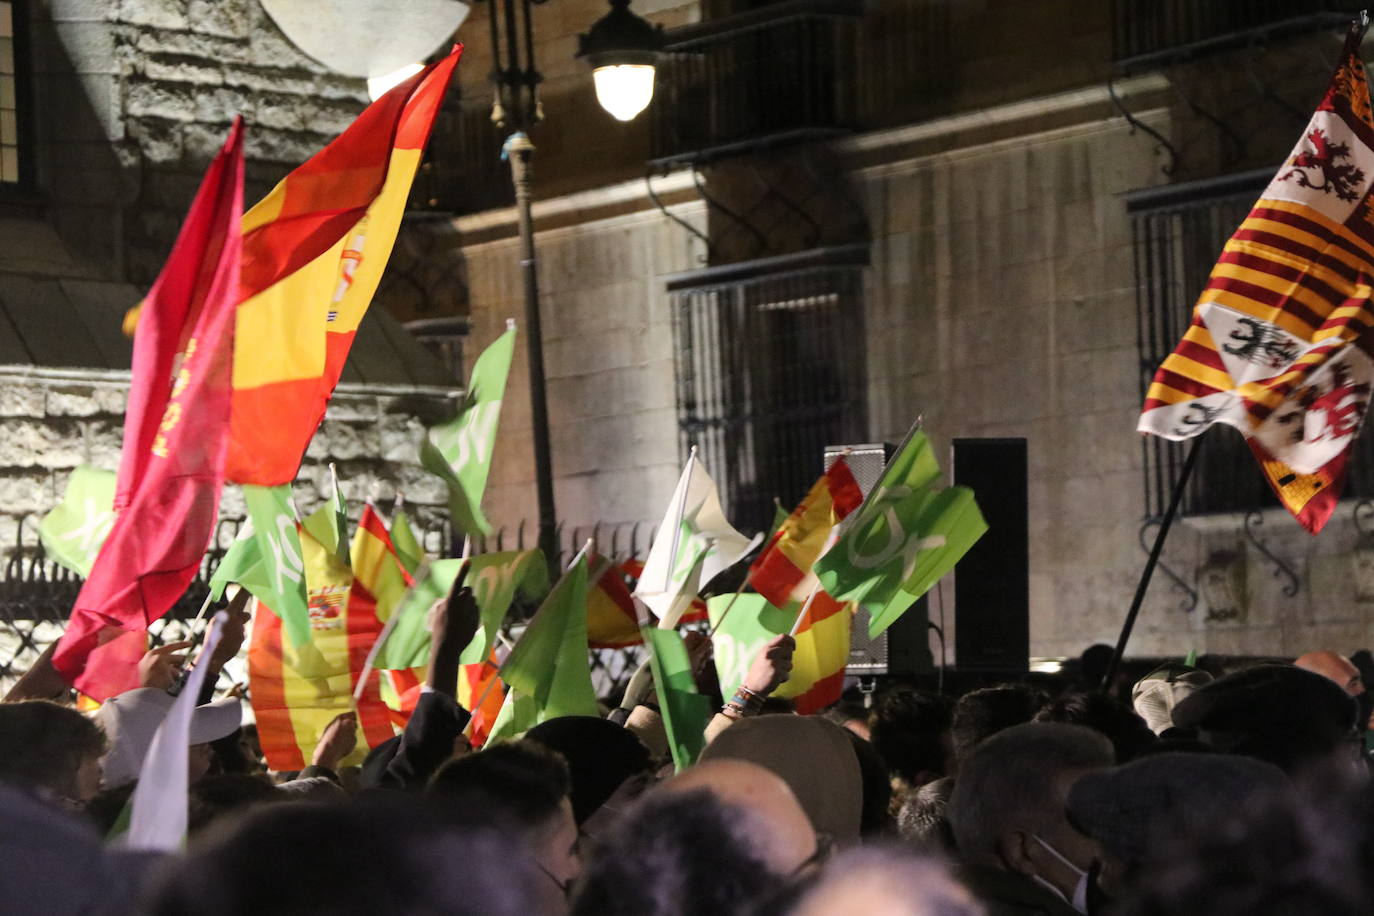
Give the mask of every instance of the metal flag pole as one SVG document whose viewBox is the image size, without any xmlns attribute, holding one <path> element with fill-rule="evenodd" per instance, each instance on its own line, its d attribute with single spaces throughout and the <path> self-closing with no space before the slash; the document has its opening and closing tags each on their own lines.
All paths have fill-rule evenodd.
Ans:
<svg viewBox="0 0 1374 916">
<path fill-rule="evenodd" d="M 1117 672 L 1160 555 L 1196 462 L 1201 443 L 1201 435 L 1192 441 L 1183 466 L 1177 479 L 1167 508 L 1123 625 L 1114 653 L 1101 684 L 1102 693 L 1109 692 Z"/>
</svg>

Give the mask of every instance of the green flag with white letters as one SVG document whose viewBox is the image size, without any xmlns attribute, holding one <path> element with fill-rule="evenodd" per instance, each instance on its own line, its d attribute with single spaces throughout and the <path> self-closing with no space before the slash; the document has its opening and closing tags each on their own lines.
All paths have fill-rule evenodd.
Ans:
<svg viewBox="0 0 1374 916">
<path fill-rule="evenodd" d="M 488 535 L 494 529 L 482 512 L 480 505 L 489 474 L 504 390 L 513 358 L 516 332 L 512 322 L 506 331 L 483 352 L 474 365 L 463 405 L 455 417 L 429 429 L 421 443 L 420 454 L 422 466 L 444 480 L 448 488 L 451 519 L 467 535 Z"/>
<path fill-rule="evenodd" d="M 965 487 L 934 488 L 941 473 L 926 435 L 917 427 L 884 469 L 882 477 L 857 510 L 840 524 L 838 541 L 815 563 L 814 570 L 825 590 L 838 601 L 857 601 L 870 610 L 869 637 L 877 637 L 958 562 L 987 529 L 972 491 Z"/>
<path fill-rule="evenodd" d="M 266 602 L 282 621 L 283 627 L 293 646 L 299 647 L 311 642 L 311 631 L 302 550 L 298 527 L 299 523 L 292 501 L 290 484 L 268 487 L 244 484 L 243 490 L 262 567 L 260 578 L 268 594 L 262 594 L 250 587 L 255 596 Z"/>
<path fill-rule="evenodd" d="M 82 465 L 74 469 L 68 481 L 62 501 L 41 520 L 39 527 L 40 538 L 47 558 L 84 577 L 88 576 L 95 559 L 115 520 L 113 505 L 116 486 L 116 473 Z"/>
</svg>

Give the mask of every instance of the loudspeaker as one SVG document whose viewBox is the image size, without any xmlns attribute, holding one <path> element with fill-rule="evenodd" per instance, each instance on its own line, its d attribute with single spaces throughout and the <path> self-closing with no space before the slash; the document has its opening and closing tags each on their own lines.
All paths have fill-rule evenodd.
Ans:
<svg viewBox="0 0 1374 916">
<path fill-rule="evenodd" d="M 955 637 L 956 666 L 961 670 L 1026 671 L 1029 661 L 1029 566 L 1028 541 L 1027 446 L 1025 438 L 953 439 L 953 483 L 972 488 L 989 529 L 959 562 L 954 571 L 956 632 Z"/>
<path fill-rule="evenodd" d="M 868 676 L 895 674 L 910 674 L 934 669 L 927 637 L 928 619 L 926 599 L 922 597 L 914 606 L 898 618 L 885 632 L 875 639 L 868 637 L 869 612 L 861 606 L 854 617 L 847 674 Z M 893 451 L 892 445 L 881 443 L 867 443 L 853 446 L 827 446 L 824 451 L 824 465 L 827 470 L 842 454 L 865 497 L 878 482 Z"/>
</svg>

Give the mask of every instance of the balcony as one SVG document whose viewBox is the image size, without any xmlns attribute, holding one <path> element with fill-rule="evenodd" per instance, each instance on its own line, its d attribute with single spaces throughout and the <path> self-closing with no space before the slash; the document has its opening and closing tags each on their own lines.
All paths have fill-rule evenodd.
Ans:
<svg viewBox="0 0 1374 916">
<path fill-rule="evenodd" d="M 501 156 L 502 145 L 507 135 L 490 120 L 490 100 L 446 105 L 436 119 L 423 164 L 414 181 L 409 206 L 411 214 L 449 215 L 478 212 L 513 205 L 514 195 L 508 166 Z"/>
<path fill-rule="evenodd" d="M 857 23 L 862 14 L 862 0 L 785 0 L 756 9 L 676 29 L 668 34 L 667 56 L 660 65 L 653 109 L 652 164 L 663 167 L 704 162 L 772 147 L 821 139 L 856 130 L 855 69 Z"/>
<path fill-rule="evenodd" d="M 1175 62 L 1287 34 L 1296 34 L 1341 26 L 1350 21 L 1361 5 L 1339 0 L 1252 0 L 1224 2 L 1217 0 L 1113 0 L 1113 60 L 1118 71 L 1128 71 Z"/>
</svg>

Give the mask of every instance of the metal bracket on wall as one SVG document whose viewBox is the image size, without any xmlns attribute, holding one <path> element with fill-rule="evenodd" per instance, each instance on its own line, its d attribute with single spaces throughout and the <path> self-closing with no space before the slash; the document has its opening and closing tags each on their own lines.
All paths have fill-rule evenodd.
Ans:
<svg viewBox="0 0 1374 916">
<path fill-rule="evenodd" d="M 1254 529 L 1263 524 L 1263 514 L 1256 509 L 1246 513 L 1242 527 L 1247 538 L 1261 554 L 1270 560 L 1275 566 L 1273 573 L 1274 578 L 1286 578 L 1289 583 L 1282 588 L 1282 593 L 1287 597 L 1295 597 L 1301 588 L 1301 579 L 1293 569 L 1265 546 L 1264 542 L 1257 536 Z"/>
<path fill-rule="evenodd" d="M 1199 596 L 1197 590 L 1192 587 L 1178 574 L 1174 571 L 1161 559 L 1156 567 L 1165 574 L 1171 581 L 1176 592 L 1180 592 L 1183 596 L 1179 609 L 1185 613 L 1190 613 L 1195 610 L 1198 604 Z M 1152 529 L 1157 528 L 1162 524 L 1162 519 L 1158 517 L 1150 517 L 1145 519 L 1138 533 L 1138 540 L 1142 550 L 1148 555 L 1151 553 L 1153 539 L 1148 536 Z"/>
<path fill-rule="evenodd" d="M 698 259 L 703 263 L 711 263 L 714 251 L 710 238 L 695 227 L 669 210 L 654 189 L 652 181 L 656 170 L 651 166 L 646 170 L 645 177 L 646 191 L 651 201 L 663 215 L 700 240 L 705 245 L 705 255 Z"/>
<path fill-rule="evenodd" d="M 1176 170 L 1180 161 L 1180 154 L 1176 147 L 1162 134 L 1135 117 L 1125 105 L 1114 89 L 1113 79 L 1108 78 L 1106 86 L 1111 100 L 1114 106 L 1122 116 L 1131 126 L 1133 131 L 1138 129 L 1144 132 L 1156 140 L 1156 149 L 1166 152 L 1169 158 L 1168 164 L 1161 166 L 1161 173 L 1167 176 L 1172 175 Z"/>
</svg>

